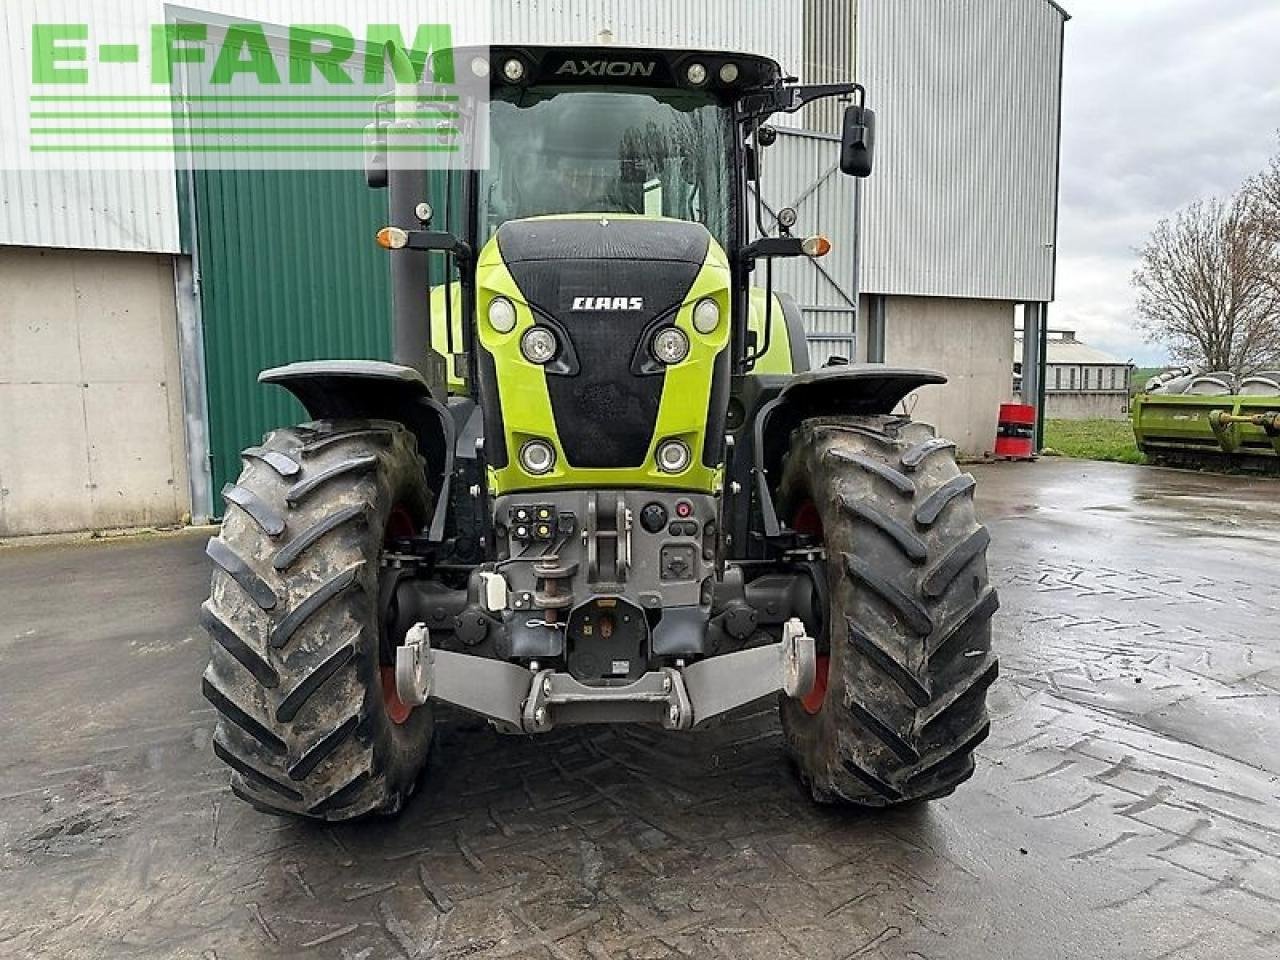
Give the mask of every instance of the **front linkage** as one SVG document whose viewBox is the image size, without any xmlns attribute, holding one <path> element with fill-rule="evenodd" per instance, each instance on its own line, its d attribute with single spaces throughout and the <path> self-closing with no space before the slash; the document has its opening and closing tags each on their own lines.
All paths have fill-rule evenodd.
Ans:
<svg viewBox="0 0 1280 960">
<path fill-rule="evenodd" d="M 637 722 L 659 724 L 668 729 L 690 729 L 743 705 L 777 692 L 800 699 L 812 692 L 816 670 L 815 643 L 797 618 L 784 625 L 784 639 L 777 643 L 708 659 L 691 665 L 650 670 L 620 686 L 589 686 L 567 673 L 549 669 L 530 670 L 507 662 L 481 659 L 466 654 L 431 649 L 427 625 L 419 623 L 410 629 L 405 644 L 397 648 L 396 675 L 398 696 L 407 704 L 422 705 L 432 698 L 489 718 L 499 731 L 509 733 L 545 733 L 562 724 Z"/>
</svg>

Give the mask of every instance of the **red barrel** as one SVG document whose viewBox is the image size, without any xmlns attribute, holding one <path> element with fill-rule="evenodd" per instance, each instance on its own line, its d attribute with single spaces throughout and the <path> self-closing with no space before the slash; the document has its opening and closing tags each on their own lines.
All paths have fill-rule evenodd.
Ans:
<svg viewBox="0 0 1280 960">
<path fill-rule="evenodd" d="M 1034 457 L 1034 435 L 1036 419 L 1036 409 L 1033 405 L 1019 404 L 1001 404 L 999 412 L 997 435 L 994 450 L 995 456 L 1015 460 L 1028 460 Z"/>
</svg>

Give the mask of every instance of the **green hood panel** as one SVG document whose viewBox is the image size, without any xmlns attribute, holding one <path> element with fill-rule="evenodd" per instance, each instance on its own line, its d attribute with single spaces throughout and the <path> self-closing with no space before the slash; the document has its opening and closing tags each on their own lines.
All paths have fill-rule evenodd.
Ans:
<svg viewBox="0 0 1280 960">
<path fill-rule="evenodd" d="M 496 397 L 484 397 L 486 403 L 500 402 L 503 456 L 492 456 L 496 437 L 485 440 L 491 452 L 490 484 L 496 494 L 525 489 L 601 487 L 664 488 L 714 493 L 722 475 L 718 445 L 706 451 L 708 411 L 716 365 L 728 361 L 730 271 L 724 253 L 701 225 L 655 218 L 596 216 L 509 222 L 483 250 L 478 261 L 478 343 L 492 357 Z M 526 360 L 520 350 L 522 336 L 539 323 L 570 342 L 576 369 L 557 372 Z M 652 359 L 648 345 L 657 330 L 672 325 L 689 339 L 690 352 L 684 361 L 665 367 Z M 549 442 L 557 454 L 554 468 L 540 477 L 521 469 L 518 451 L 535 438 Z M 654 461 L 659 444 L 678 439 L 691 449 L 690 467 L 677 474 L 662 473 Z M 490 304 L 501 295 L 516 305 L 516 327 L 501 334 L 488 320 Z M 693 327 L 694 307 L 705 298 L 717 303 L 722 319 L 708 335 Z"/>
</svg>

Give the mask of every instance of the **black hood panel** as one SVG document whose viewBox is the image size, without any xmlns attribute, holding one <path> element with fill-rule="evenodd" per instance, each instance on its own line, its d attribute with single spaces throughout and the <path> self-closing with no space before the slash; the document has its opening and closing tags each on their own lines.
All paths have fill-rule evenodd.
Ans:
<svg viewBox="0 0 1280 960">
<path fill-rule="evenodd" d="M 537 311 L 555 319 L 571 340 L 580 366 L 573 376 L 547 372 L 547 386 L 559 438 L 570 466 L 586 469 L 635 468 L 643 466 L 652 441 L 666 374 L 634 375 L 631 363 L 646 334 L 651 336 L 654 321 L 671 314 L 684 302 L 704 263 L 711 237 L 701 225 L 662 221 L 581 219 L 514 221 L 504 225 L 496 235 L 503 259 L 523 296 Z"/>
<path fill-rule="evenodd" d="M 499 227 L 496 237 L 504 262 L 509 265 L 525 261 L 569 259 L 675 261 L 702 265 L 706 258 L 711 236 L 702 224 L 680 221 L 639 219 L 611 219 L 607 214 L 587 219 L 567 219 L 545 218 L 510 221 Z"/>
</svg>

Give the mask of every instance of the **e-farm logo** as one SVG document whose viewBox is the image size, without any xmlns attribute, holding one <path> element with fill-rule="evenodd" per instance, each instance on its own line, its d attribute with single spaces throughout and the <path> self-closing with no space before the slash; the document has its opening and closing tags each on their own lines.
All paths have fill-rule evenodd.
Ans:
<svg viewBox="0 0 1280 960">
<path fill-rule="evenodd" d="M 288 83 L 306 85 L 318 82 L 339 86 L 354 84 L 353 66 L 362 72 L 365 84 L 384 84 L 389 59 L 396 83 L 421 83 L 430 59 L 435 82 L 450 84 L 454 81 L 451 29 L 447 24 L 418 25 L 412 45 L 407 43 L 403 29 L 398 24 L 369 24 L 360 57 L 356 57 L 356 38 L 348 28 L 334 24 L 271 27 L 253 22 L 227 26 L 216 44 L 209 81 L 212 86 L 228 86 L 244 75 L 267 87 L 282 85 L 287 70 Z M 32 26 L 32 79 L 34 84 L 90 84 L 89 52 L 96 47 L 99 67 L 110 64 L 138 64 L 142 58 L 140 43 L 90 43 L 91 25 L 70 23 L 37 23 Z M 150 26 L 149 51 L 150 83 L 172 85 L 177 65 L 209 63 L 210 25 L 205 23 L 169 23 Z M 277 37 L 284 35 L 284 47 L 273 46 L 267 30 Z"/>
<path fill-rule="evenodd" d="M 144 0 L 135 0 L 130 16 L 119 16 L 117 0 L 111 17 L 30 21 L 21 38 L 29 65 L 30 123 L 21 139 L 30 158 L 73 157 L 77 166 L 128 165 L 149 155 L 183 156 L 179 166 L 359 168 L 369 162 L 418 168 L 475 166 L 467 151 L 467 126 L 488 102 L 487 49 L 469 43 L 460 65 L 457 28 L 440 15 L 459 8 L 445 0 L 428 0 L 410 5 L 414 13 L 438 15 L 418 23 L 397 22 L 389 2 L 361 4 L 361 23 L 311 22 L 319 3 L 252 4 L 300 17 L 269 22 L 229 16 L 248 2 L 213 0 L 214 12 L 181 10 L 181 19 L 149 23 L 148 15 L 173 9 Z M 83 12 L 102 11 L 106 5 L 90 0 Z"/>
</svg>

